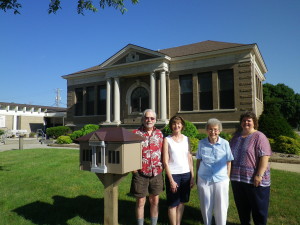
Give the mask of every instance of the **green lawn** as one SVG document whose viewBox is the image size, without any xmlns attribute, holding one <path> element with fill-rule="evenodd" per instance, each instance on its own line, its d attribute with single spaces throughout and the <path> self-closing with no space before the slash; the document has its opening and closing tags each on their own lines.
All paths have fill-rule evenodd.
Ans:
<svg viewBox="0 0 300 225">
<path fill-rule="evenodd" d="M 86 225 L 87 224 L 103 224 L 103 186 L 95 174 L 85 171 L 79 171 L 79 161 L 78 150 L 64 149 L 33 149 L 29 150 L 19 150 L 0 152 L 0 225 L 49 224 L 53 225 L 62 224 Z M 268 224 L 281 225 L 285 225 L 300 224 L 300 215 L 299 211 L 300 199 L 300 174 L 275 170 L 272 170 L 272 176 L 271 197 Z M 119 187 L 119 224 L 135 225 L 135 216 L 134 212 L 135 204 L 135 199 L 129 195 L 131 175 L 128 175 L 122 182 Z M 194 188 L 191 194 L 191 201 L 186 205 L 182 225 L 201 224 L 201 214 L 199 208 L 199 202 L 196 189 Z M 231 191 L 230 194 L 230 205 L 228 215 L 228 224 L 239 224 L 237 213 Z M 166 203 L 164 194 L 161 194 L 159 224 L 168 224 Z M 146 217 L 149 218 L 148 207 L 146 210 Z"/>
</svg>

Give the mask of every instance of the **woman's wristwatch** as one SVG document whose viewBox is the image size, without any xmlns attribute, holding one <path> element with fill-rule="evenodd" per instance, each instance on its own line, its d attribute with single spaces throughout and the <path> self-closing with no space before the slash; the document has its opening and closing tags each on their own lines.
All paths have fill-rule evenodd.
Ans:
<svg viewBox="0 0 300 225">
<path fill-rule="evenodd" d="M 256 174 L 256 176 L 261 177 L 263 177 L 263 174 Z"/>
</svg>

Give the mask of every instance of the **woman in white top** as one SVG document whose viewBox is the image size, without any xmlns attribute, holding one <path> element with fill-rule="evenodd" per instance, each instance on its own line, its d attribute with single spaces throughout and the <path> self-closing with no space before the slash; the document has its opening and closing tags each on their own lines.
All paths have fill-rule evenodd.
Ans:
<svg viewBox="0 0 300 225">
<path fill-rule="evenodd" d="M 182 134 L 181 132 L 184 128 L 185 124 L 184 120 L 179 116 L 173 116 L 170 120 L 169 124 L 172 134 L 164 139 L 163 148 L 163 160 L 166 176 L 166 189 L 168 209 L 168 214 L 171 225 L 180 225 L 182 217 L 184 210 L 184 203 L 189 201 L 190 192 L 191 188 L 194 184 L 193 162 L 191 152 L 190 154 L 189 142 L 188 137 Z"/>
</svg>

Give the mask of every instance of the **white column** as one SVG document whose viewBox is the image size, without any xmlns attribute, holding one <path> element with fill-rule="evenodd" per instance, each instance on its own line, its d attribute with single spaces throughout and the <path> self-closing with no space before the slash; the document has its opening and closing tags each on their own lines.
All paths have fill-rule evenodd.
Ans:
<svg viewBox="0 0 300 225">
<path fill-rule="evenodd" d="M 120 124 L 120 91 L 119 82 L 119 78 L 114 78 L 114 123 Z"/>
<path fill-rule="evenodd" d="M 160 88 L 161 92 L 160 101 L 161 106 L 160 107 L 160 111 L 161 121 L 166 121 L 167 119 L 167 114 L 166 116 L 167 109 L 166 92 L 166 73 L 165 71 L 161 71 L 160 74 Z"/>
<path fill-rule="evenodd" d="M 109 77 L 106 81 L 106 123 L 110 123 L 111 121 L 111 116 L 110 118 L 111 114 L 111 80 Z"/>
<path fill-rule="evenodd" d="M 155 72 L 152 72 L 150 75 L 150 108 L 154 111 L 156 111 L 156 106 L 155 102 L 156 96 L 156 83 Z"/>
<path fill-rule="evenodd" d="M 13 130 L 17 130 L 17 126 L 18 120 L 17 119 L 17 115 L 13 115 L 13 124 L 12 128 Z"/>
</svg>

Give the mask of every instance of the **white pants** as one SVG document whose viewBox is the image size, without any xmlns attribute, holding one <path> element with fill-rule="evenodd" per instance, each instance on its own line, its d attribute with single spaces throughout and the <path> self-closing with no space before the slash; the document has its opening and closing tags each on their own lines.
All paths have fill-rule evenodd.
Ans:
<svg viewBox="0 0 300 225">
<path fill-rule="evenodd" d="M 229 179 L 216 183 L 212 182 L 208 182 L 202 179 L 198 175 L 198 180 L 197 185 L 201 211 L 204 222 L 205 225 L 211 225 L 213 212 L 214 213 L 215 221 L 216 225 L 226 225 L 228 207 L 229 205 Z"/>
</svg>

